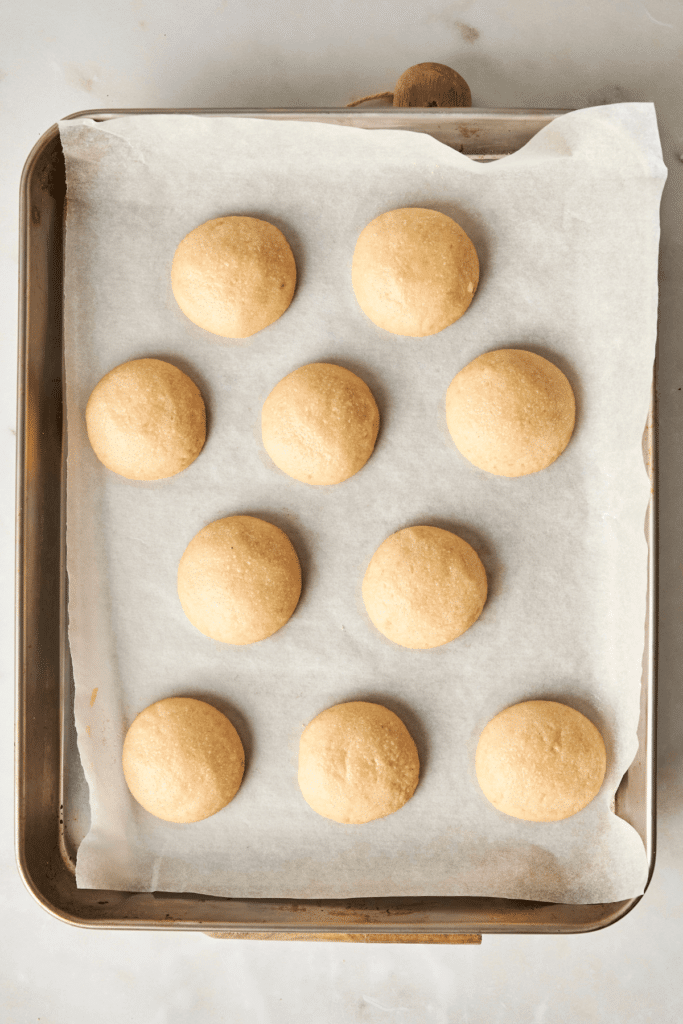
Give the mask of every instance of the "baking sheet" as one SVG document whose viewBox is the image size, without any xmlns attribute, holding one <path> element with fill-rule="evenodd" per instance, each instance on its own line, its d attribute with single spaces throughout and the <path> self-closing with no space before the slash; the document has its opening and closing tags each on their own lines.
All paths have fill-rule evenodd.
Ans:
<svg viewBox="0 0 683 1024">
<path fill-rule="evenodd" d="M 611 902 L 641 893 L 647 876 L 644 848 L 633 828 L 610 812 L 610 801 L 635 752 L 644 623 L 647 554 L 643 526 L 649 491 L 640 445 L 649 399 L 656 329 L 658 209 L 665 173 L 651 104 L 626 104 L 574 112 L 557 119 L 517 153 L 493 164 L 478 165 L 425 135 L 321 125 L 175 115 L 61 123 L 67 170 L 66 334 L 69 620 L 79 747 L 90 791 L 92 826 L 78 852 L 79 886 L 256 897 L 335 897 L 401 895 L 487 895 L 570 902 Z M 568 376 L 577 394 L 577 429 L 563 457 L 541 474 L 517 480 L 498 479 L 472 468 L 454 449 L 445 425 L 444 395 L 454 373 L 483 350 L 505 346 L 527 347 L 554 360 Z M 358 309 L 350 284 L 350 259 L 358 233 L 380 211 L 403 205 L 427 205 L 452 215 L 472 237 L 483 264 L 479 289 L 467 316 L 441 334 L 422 340 L 397 338 L 375 328 Z M 602 792 L 588 808 L 568 821 L 542 825 L 509 819 L 493 809 L 478 791 L 472 759 L 481 728 L 502 707 L 534 696 L 564 700 L 590 716 L 606 738 L 610 766 Z M 177 563 L 190 538 L 209 521 L 233 513 L 259 514 L 285 529 L 303 561 L 304 589 L 297 613 L 277 635 L 250 648 L 228 648 L 199 635 L 183 616 L 174 588 Z M 223 342 L 188 323 L 175 304 L 169 284 L 170 261 L 178 241 L 199 222 L 232 212 L 262 216 L 282 228 L 294 251 L 300 276 L 293 304 L 281 320 L 246 343 Z M 147 704 L 170 695 L 202 696 L 230 715 L 246 746 L 247 769 L 241 790 L 228 808 L 204 822 L 179 827 L 152 819 L 128 795 L 119 764 L 125 728 Z M 479 623 L 453 644 L 426 653 L 398 649 L 374 630 L 363 610 L 359 584 L 373 551 L 390 532 L 425 521 L 455 530 L 478 550 L 489 574 L 489 600 Z M 421 755 L 422 779 L 414 798 L 396 815 L 362 826 L 340 826 L 315 816 L 297 792 L 296 765 L 300 729 L 318 712 L 339 700 L 377 699 L 398 712 L 414 735 Z M 183 474 L 166 482 L 132 483 L 103 470 L 89 448 L 82 415 L 92 387 L 113 365 L 145 354 L 167 358 L 191 374 L 207 400 L 210 433 L 203 455 Z M 273 385 L 295 366 L 314 360 L 336 361 L 362 375 L 375 393 L 383 418 L 376 452 L 360 474 L 335 488 L 310 488 L 279 474 L 261 448 L 260 407 Z"/>
</svg>

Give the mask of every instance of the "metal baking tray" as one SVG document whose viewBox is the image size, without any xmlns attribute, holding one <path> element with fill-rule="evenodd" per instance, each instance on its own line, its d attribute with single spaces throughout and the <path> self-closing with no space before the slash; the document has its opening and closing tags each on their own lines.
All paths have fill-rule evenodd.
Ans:
<svg viewBox="0 0 683 1024">
<path fill-rule="evenodd" d="M 63 393 L 63 250 L 66 198 L 65 166 L 56 124 L 43 135 L 27 159 L 20 184 L 20 299 L 18 376 L 16 594 L 16 856 L 24 883 L 44 908 L 63 921 L 87 927 L 194 930 L 225 937 L 391 942 L 479 943 L 483 933 L 580 933 L 608 926 L 628 914 L 640 898 L 605 904 L 574 905 L 480 897 L 390 898 L 334 900 L 232 899 L 185 893 L 139 893 L 78 889 L 75 882 L 75 854 L 89 823 L 88 790 L 78 757 L 73 716 L 73 683 L 67 635 L 65 539 L 65 447 Z M 101 120 L 119 116 L 170 113 L 315 121 L 372 129 L 389 128 L 426 132 L 477 161 L 491 161 L 518 149 L 563 110 L 306 109 L 98 110 L 71 114 Z M 638 753 L 616 792 L 615 811 L 638 831 L 645 845 L 651 878 L 655 856 L 655 756 L 657 548 L 656 411 L 654 399 L 642 446 L 652 488 L 645 528 L 649 546 L 648 593 L 645 628 Z"/>
</svg>

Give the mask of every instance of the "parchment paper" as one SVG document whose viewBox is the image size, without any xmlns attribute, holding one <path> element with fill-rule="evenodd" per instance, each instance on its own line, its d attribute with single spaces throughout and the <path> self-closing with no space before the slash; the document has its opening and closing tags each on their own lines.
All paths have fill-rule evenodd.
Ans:
<svg viewBox="0 0 683 1024">
<path fill-rule="evenodd" d="M 78 852 L 77 885 L 139 891 L 190 891 L 234 897 L 340 897 L 398 895 L 484 895 L 581 903 L 619 900 L 643 892 L 647 863 L 639 835 L 609 810 L 616 788 L 636 753 L 646 588 L 645 514 L 650 491 L 641 453 L 656 338 L 658 211 L 665 173 L 652 105 L 622 104 L 572 112 L 553 121 L 516 154 L 480 165 L 425 135 L 302 123 L 171 115 L 68 121 L 60 125 L 68 182 L 65 303 L 68 440 L 68 520 L 69 627 L 79 747 L 90 791 L 92 825 Z M 505 346 L 525 347 L 548 357 L 566 373 L 577 395 L 577 425 L 571 444 L 555 464 L 537 475 L 510 480 L 480 472 L 459 455 L 446 431 L 444 397 L 453 375 L 479 353 Z M 357 307 L 349 278 L 356 237 L 371 218 L 390 208 L 421 205 L 445 211 L 466 229 L 481 256 L 481 281 L 472 307 L 460 321 L 430 339 L 399 338 L 377 329 Z M 609 770 L 601 793 L 584 811 L 559 824 L 526 823 L 498 813 L 478 789 L 473 766 L 479 731 L 503 707 L 532 697 L 562 700 L 588 715 L 606 738 Z M 285 529 L 301 557 L 303 596 L 291 621 L 273 637 L 245 649 L 204 638 L 185 618 L 176 595 L 177 564 L 189 540 L 209 521 L 234 513 L 256 514 Z M 136 714 L 155 700 L 174 695 L 200 696 L 227 713 L 243 738 L 248 762 L 243 786 L 228 808 L 200 824 L 172 825 L 149 816 L 128 794 L 119 764 L 123 735 Z M 175 247 L 188 231 L 209 218 L 235 213 L 264 217 L 282 229 L 295 253 L 299 280 L 291 309 L 276 323 L 244 343 L 225 342 L 191 325 L 174 302 L 169 273 Z M 490 596 L 481 619 L 460 639 L 431 651 L 407 651 L 382 638 L 367 619 L 359 587 L 370 556 L 389 533 L 418 522 L 451 528 L 476 547 L 488 572 Z M 354 698 L 381 702 L 401 715 L 417 742 L 423 770 L 416 794 L 400 812 L 366 825 L 345 827 L 319 817 L 304 803 L 296 782 L 298 743 L 302 727 L 325 707 Z M 188 372 L 203 392 L 209 413 L 209 439 L 199 459 L 181 475 L 158 483 L 132 483 L 101 467 L 87 442 L 83 411 L 92 388 L 111 367 L 142 355 L 166 358 Z M 346 365 L 370 385 L 381 411 L 381 429 L 375 454 L 361 472 L 340 486 L 316 488 L 293 481 L 273 467 L 260 442 L 260 407 L 274 384 L 295 367 L 317 359 Z"/>
</svg>

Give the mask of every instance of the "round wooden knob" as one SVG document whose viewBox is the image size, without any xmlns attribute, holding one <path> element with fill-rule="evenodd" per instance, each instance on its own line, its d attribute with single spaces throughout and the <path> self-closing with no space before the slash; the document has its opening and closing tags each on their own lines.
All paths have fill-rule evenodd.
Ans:
<svg viewBox="0 0 683 1024">
<path fill-rule="evenodd" d="M 472 103 L 470 89 L 466 81 L 454 70 L 443 64 L 427 62 L 409 67 L 400 77 L 394 91 L 393 106 L 412 107 L 471 107 Z"/>
</svg>

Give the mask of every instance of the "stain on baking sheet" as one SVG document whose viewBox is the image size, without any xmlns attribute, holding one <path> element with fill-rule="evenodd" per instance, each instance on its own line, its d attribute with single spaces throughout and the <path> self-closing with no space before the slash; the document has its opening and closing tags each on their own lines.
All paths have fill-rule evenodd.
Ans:
<svg viewBox="0 0 683 1024">
<path fill-rule="evenodd" d="M 467 139 L 478 136 L 480 134 L 481 130 L 480 126 L 463 124 L 458 126 L 459 133 L 465 138 Z"/>
<path fill-rule="evenodd" d="M 615 103 L 625 102 L 627 97 L 623 88 L 619 84 L 602 89 L 599 94 L 589 99 L 590 105 L 609 105 Z"/>
<path fill-rule="evenodd" d="M 93 707 L 95 703 L 97 697 L 98 691 L 98 687 L 94 687 L 91 694 L 90 703 L 90 707 Z"/>
<path fill-rule="evenodd" d="M 519 840 L 503 844 L 488 842 L 481 836 L 477 836 L 475 853 L 472 860 L 472 879 L 495 877 L 513 865 L 517 885 L 522 889 L 527 888 L 529 878 L 542 882 L 546 892 L 561 894 L 566 883 L 566 872 L 561 866 L 558 858 L 548 850 L 530 841 Z M 505 919 L 504 913 L 498 912 L 495 906 L 485 913 L 490 923 Z"/>
</svg>

